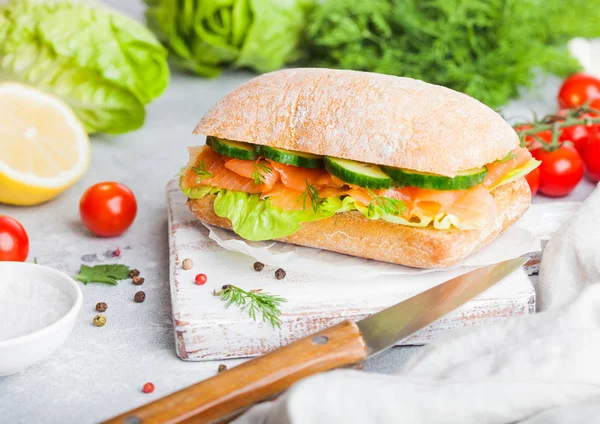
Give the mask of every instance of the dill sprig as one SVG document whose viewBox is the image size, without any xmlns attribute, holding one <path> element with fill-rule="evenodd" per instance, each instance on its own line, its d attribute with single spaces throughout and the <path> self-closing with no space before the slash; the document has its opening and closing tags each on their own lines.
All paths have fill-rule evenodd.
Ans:
<svg viewBox="0 0 600 424">
<path fill-rule="evenodd" d="M 204 163 L 204 162 L 199 160 L 196 165 L 196 166 L 192 168 L 192 170 L 201 180 L 213 177 L 213 173 L 212 175 L 207 169 Z"/>
<path fill-rule="evenodd" d="M 595 2 L 580 0 L 563 1 L 555 0 L 544 2 L 533 0 L 507 1 L 503 0 L 417 1 L 393 0 L 327 0 L 316 3 L 306 20 L 305 40 L 306 58 L 310 65 L 331 68 L 361 70 L 421 79 L 430 83 L 439 84 L 470 95 L 493 107 L 505 104 L 509 98 L 518 96 L 520 86 L 533 87 L 538 68 L 562 76 L 567 76 L 577 71 L 580 66 L 564 45 L 574 37 L 600 37 L 600 9 Z"/>
<path fill-rule="evenodd" d="M 511 151 L 502 159 L 498 160 L 498 163 L 501 163 L 506 162 L 510 160 L 515 159 L 516 157 L 515 153 L 512 151 Z"/>
<path fill-rule="evenodd" d="M 279 296 L 263 293 L 262 290 L 256 290 L 246 291 L 234 285 L 225 285 L 218 291 L 213 291 L 213 295 L 218 297 L 227 304 L 225 305 L 226 309 L 232 305 L 238 306 L 243 312 L 245 310 L 252 319 L 256 321 L 257 314 L 260 313 L 263 321 L 271 324 L 273 328 L 280 328 L 282 322 L 280 318 L 281 311 L 279 309 L 280 304 L 287 300 Z"/>
<path fill-rule="evenodd" d="M 268 165 L 267 163 L 259 163 L 258 161 L 254 163 L 254 170 L 252 174 L 252 176 L 255 186 L 259 184 L 264 183 L 266 174 L 270 174 L 272 173 L 271 169 Z"/>
<path fill-rule="evenodd" d="M 407 208 L 403 201 L 383 196 L 375 195 L 371 190 L 367 189 L 372 198 L 367 208 L 368 214 L 371 217 L 379 210 L 389 215 L 397 216 L 403 214 Z"/>
<path fill-rule="evenodd" d="M 320 196 L 316 187 L 308 182 L 308 179 L 306 179 L 306 189 L 296 201 L 303 201 L 303 209 L 306 209 L 306 205 L 307 199 L 310 199 L 313 211 L 317 213 L 319 209 L 324 205 L 325 199 Z"/>
</svg>

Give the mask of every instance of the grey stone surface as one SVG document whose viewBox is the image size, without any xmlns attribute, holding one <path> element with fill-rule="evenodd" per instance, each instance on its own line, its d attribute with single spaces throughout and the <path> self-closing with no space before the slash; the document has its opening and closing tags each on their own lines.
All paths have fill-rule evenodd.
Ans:
<svg viewBox="0 0 600 424">
<path fill-rule="evenodd" d="M 191 135 L 191 131 L 198 120 L 219 98 L 251 77 L 251 73 L 239 71 L 224 74 L 220 79 L 208 80 L 174 71 L 168 91 L 148 108 L 146 124 L 141 130 L 121 136 L 94 136 L 92 142 L 92 161 L 88 173 L 74 187 L 52 202 L 33 208 L 0 207 L 0 213 L 17 217 L 28 230 L 31 240 L 31 259 L 71 274 L 76 273 L 82 261 L 105 260 L 117 246 L 122 250 L 120 261 L 141 270 L 146 282 L 142 287 L 148 296 L 143 304 L 134 303 L 133 296 L 139 287 L 123 281 L 116 287 L 91 284 L 83 287 L 84 302 L 75 330 L 63 348 L 49 359 L 19 374 L 0 379 L 0 423 L 91 423 L 105 419 L 189 385 L 217 373 L 218 362 L 191 363 L 179 360 L 175 354 L 169 288 L 167 225 L 164 186 L 187 160 L 185 147 L 203 141 Z M 95 182 L 116 180 L 131 187 L 137 196 L 139 211 L 135 223 L 124 236 L 114 239 L 96 239 L 82 228 L 78 214 L 79 199 L 86 188 Z M 529 94 L 502 112 L 509 119 L 530 115 L 530 108 L 542 113 L 553 110 L 558 80 L 551 78 L 539 82 L 545 88 L 540 95 Z M 417 348 L 396 348 L 367 362 L 366 371 L 393 373 Z M 107 3 L 141 20 L 143 9 L 140 1 L 112 0 Z M 107 326 L 100 328 L 92 326 L 95 304 L 100 301 L 108 303 Z M 594 186 L 583 182 L 569 200 L 584 199 Z M 149 380 L 157 387 L 153 394 L 143 394 L 141 388 Z M 226 361 L 229 368 L 241 361 Z M 535 201 L 549 201 L 539 197 Z"/>
</svg>

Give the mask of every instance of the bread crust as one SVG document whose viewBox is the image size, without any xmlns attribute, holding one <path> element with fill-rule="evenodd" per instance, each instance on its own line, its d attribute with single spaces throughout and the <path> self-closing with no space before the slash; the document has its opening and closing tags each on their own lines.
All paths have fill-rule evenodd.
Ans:
<svg viewBox="0 0 600 424">
<path fill-rule="evenodd" d="M 505 229 L 514 223 L 530 206 L 531 193 L 525 178 L 521 178 L 511 183 L 504 185 L 492 191 L 498 205 L 499 213 L 493 225 L 479 230 L 438 230 L 431 228 L 416 228 L 391 223 L 381 220 L 370 220 L 358 211 L 343 212 L 326 219 L 304 223 L 297 232 L 278 241 L 333 251 L 360 257 L 420 268 L 435 268 L 453 265 L 474 252 L 495 238 Z M 214 211 L 214 195 L 208 195 L 201 199 L 188 199 L 188 205 L 193 214 L 203 221 L 222 228 L 231 229 L 231 224 L 228 219 L 217 216 Z"/>
<path fill-rule="evenodd" d="M 510 125 L 491 109 L 467 95 L 439 86 L 408 78 L 357 71 L 303 68 L 281 70 L 259 76 L 244 84 L 223 98 L 201 120 L 193 132 L 234 140 L 409 169 L 454 177 L 457 172 L 479 167 L 502 158 L 519 145 L 518 137 Z"/>
</svg>

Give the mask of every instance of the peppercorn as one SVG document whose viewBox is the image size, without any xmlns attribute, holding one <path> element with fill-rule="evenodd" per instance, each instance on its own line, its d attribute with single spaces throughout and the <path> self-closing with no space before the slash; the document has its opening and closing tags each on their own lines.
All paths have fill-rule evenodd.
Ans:
<svg viewBox="0 0 600 424">
<path fill-rule="evenodd" d="M 95 307 L 98 312 L 105 312 L 107 309 L 107 304 L 104 302 L 100 302 L 98 303 L 97 303 L 96 307 Z"/>
<path fill-rule="evenodd" d="M 143 389 L 142 389 L 144 393 L 151 393 L 154 391 L 155 387 L 153 383 L 149 382 L 148 382 L 144 384 Z"/>
<path fill-rule="evenodd" d="M 98 327 L 101 327 L 105 325 L 106 323 L 106 317 L 102 315 L 96 315 L 93 319 L 93 324 Z"/>
<path fill-rule="evenodd" d="M 195 284 L 200 285 L 204 285 L 207 281 L 207 277 L 206 275 L 201 273 L 201 274 L 196 275 L 195 280 Z"/>
<path fill-rule="evenodd" d="M 129 277 L 131 278 L 136 277 L 140 275 L 140 271 L 136 269 L 133 269 L 129 271 Z"/>
<path fill-rule="evenodd" d="M 276 279 L 280 280 L 284 278 L 285 278 L 286 274 L 285 270 L 284 270 L 280 268 L 276 270 L 275 275 Z"/>
<path fill-rule="evenodd" d="M 137 276 L 133 276 L 133 283 L 136 285 L 140 285 L 144 283 L 145 281 L 146 280 L 142 277 Z"/>
<path fill-rule="evenodd" d="M 114 252 L 114 256 L 117 257 L 119 257 L 121 254 L 121 252 L 119 248 L 117 248 Z"/>
<path fill-rule="evenodd" d="M 253 265 L 255 271 L 259 272 L 263 270 L 265 265 L 263 263 L 259 262 L 255 262 Z"/>
<path fill-rule="evenodd" d="M 193 260 L 189 258 L 187 258 L 183 260 L 182 264 L 182 268 L 185 270 L 189 270 L 193 268 Z"/>
<path fill-rule="evenodd" d="M 134 301 L 138 303 L 141 303 L 145 301 L 145 298 L 146 296 L 144 291 L 139 291 L 135 293 L 134 297 Z"/>
<path fill-rule="evenodd" d="M 226 365 L 224 364 L 219 364 L 218 369 L 218 373 L 220 373 L 226 371 L 228 369 Z"/>
</svg>

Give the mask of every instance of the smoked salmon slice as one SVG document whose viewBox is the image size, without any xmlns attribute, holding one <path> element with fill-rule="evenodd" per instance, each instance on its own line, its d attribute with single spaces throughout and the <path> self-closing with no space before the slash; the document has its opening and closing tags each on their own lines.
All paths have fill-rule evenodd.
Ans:
<svg viewBox="0 0 600 424">
<path fill-rule="evenodd" d="M 204 185 L 251 193 L 261 193 L 261 186 L 255 185 L 252 179 L 241 176 L 225 167 L 225 162 L 222 157 L 207 146 L 203 146 L 197 155 L 195 160 L 188 165 L 188 169 L 184 177 L 184 186 L 189 188 Z"/>
<path fill-rule="evenodd" d="M 517 148 L 511 152 L 512 159 L 501 161 L 497 161 L 491 164 L 486 165 L 488 172 L 483 183 L 484 187 L 493 187 L 505 177 L 512 170 L 528 162 L 533 157 L 527 148 Z"/>
<path fill-rule="evenodd" d="M 287 188 L 281 181 L 276 183 L 272 189 L 262 195 L 261 198 L 269 198 L 270 205 L 285 210 L 308 210 L 312 209 L 312 204 L 310 196 L 303 196 L 303 192 Z M 305 197 L 307 201 L 303 201 Z"/>
<path fill-rule="evenodd" d="M 259 184 L 261 193 L 271 190 L 275 184 L 280 179 L 279 172 L 266 161 L 261 159 L 255 161 L 235 159 L 230 159 L 223 165 L 228 169 L 243 177 L 250 179 L 254 182 L 254 176 L 258 173 L 262 182 Z"/>
<path fill-rule="evenodd" d="M 526 163 L 533 157 L 526 148 L 515 149 L 508 160 L 500 161 L 487 165 L 488 173 L 483 183 L 468 190 L 440 191 L 411 187 L 407 187 L 378 190 L 369 190 L 356 186 L 351 186 L 323 169 L 310 169 L 287 165 L 260 158 L 256 161 L 252 161 L 228 158 L 219 155 L 207 146 L 190 149 L 191 158 L 183 182 L 185 188 L 206 185 L 250 193 L 261 193 L 261 199 L 269 199 L 270 205 L 285 210 L 312 210 L 311 198 L 307 193 L 308 184 L 318 191 L 319 198 L 351 196 L 359 205 L 368 206 L 372 201 L 374 196 L 378 196 L 401 200 L 407 208 L 402 217 L 408 220 L 414 217 L 434 217 L 441 214 L 454 215 L 469 227 L 480 228 L 491 224 L 497 215 L 497 204 L 489 189 L 497 184 L 512 170 Z M 261 174 L 261 184 L 255 184 L 254 178 L 257 171 Z"/>
<path fill-rule="evenodd" d="M 269 161 L 274 169 L 279 173 L 281 181 L 286 187 L 303 193 L 307 189 L 307 184 L 324 186 L 331 182 L 330 174 L 325 169 L 316 169 L 302 168 L 290 165 L 281 164 L 273 161 Z"/>
<path fill-rule="evenodd" d="M 442 214 L 451 214 L 457 216 L 461 221 L 475 228 L 481 228 L 493 221 L 497 215 L 497 207 L 495 199 L 489 191 L 483 186 L 477 186 L 468 190 L 440 191 L 409 187 L 391 189 L 372 192 L 359 188 L 353 188 L 344 193 L 351 196 L 364 206 L 368 205 L 373 199 L 372 193 L 378 196 L 386 197 L 403 201 L 408 210 L 401 216 L 408 220 L 414 217 L 432 217 Z"/>
<path fill-rule="evenodd" d="M 453 203 L 447 210 L 447 214 L 455 215 L 464 223 L 475 228 L 482 228 L 493 223 L 498 213 L 496 200 L 487 188 L 480 185 L 468 190 Z"/>
</svg>

